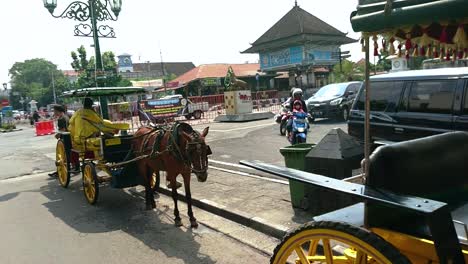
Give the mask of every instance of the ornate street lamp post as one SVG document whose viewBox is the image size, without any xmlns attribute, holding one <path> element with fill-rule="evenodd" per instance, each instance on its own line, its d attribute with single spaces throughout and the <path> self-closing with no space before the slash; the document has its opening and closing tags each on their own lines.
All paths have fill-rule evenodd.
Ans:
<svg viewBox="0 0 468 264">
<path fill-rule="evenodd" d="M 106 38 L 115 38 L 115 33 L 113 28 L 107 25 L 99 25 L 98 27 L 97 21 L 101 22 L 111 20 L 116 21 L 121 10 L 122 0 L 89 0 L 87 2 L 74 1 L 59 15 L 54 15 L 54 11 L 57 6 L 57 0 L 43 0 L 44 6 L 51 14 L 54 18 L 66 18 L 75 20 L 79 22 L 75 27 L 74 32 L 75 36 L 89 37 L 93 37 L 95 52 L 96 84 L 98 87 L 97 77 L 98 73 L 102 75 L 103 67 L 99 42 L 99 37 Z M 103 118 L 108 118 L 107 101 L 105 98 L 100 98 L 100 106 Z"/>
</svg>

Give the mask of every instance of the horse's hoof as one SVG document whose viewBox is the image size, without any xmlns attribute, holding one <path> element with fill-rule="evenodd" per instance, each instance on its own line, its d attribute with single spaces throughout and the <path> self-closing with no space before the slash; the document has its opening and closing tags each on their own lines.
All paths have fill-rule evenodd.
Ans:
<svg viewBox="0 0 468 264">
<path fill-rule="evenodd" d="M 175 226 L 178 227 L 182 226 L 183 225 L 181 219 L 176 219 L 175 222 Z"/>
<path fill-rule="evenodd" d="M 198 224 L 196 220 L 192 220 L 190 221 L 191 223 L 191 227 L 193 228 L 197 228 L 198 226 Z"/>
</svg>

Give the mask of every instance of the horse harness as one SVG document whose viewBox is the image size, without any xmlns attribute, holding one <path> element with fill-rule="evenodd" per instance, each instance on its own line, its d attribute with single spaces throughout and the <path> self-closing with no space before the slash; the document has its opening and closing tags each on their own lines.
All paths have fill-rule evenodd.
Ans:
<svg viewBox="0 0 468 264">
<path fill-rule="evenodd" d="M 198 173 L 203 173 L 207 171 L 207 164 L 202 164 L 205 169 L 198 170 L 193 167 L 193 163 L 190 157 L 186 155 L 186 152 L 182 152 L 179 145 L 178 135 L 180 126 L 181 125 L 177 123 L 169 129 L 163 128 L 151 128 L 151 130 L 140 136 L 144 137 L 139 153 L 143 153 L 151 149 L 150 155 L 143 155 L 151 158 L 155 158 L 166 152 L 170 152 L 176 159 L 182 162 L 187 166 L 190 167 L 193 172 Z M 200 153 L 201 151 L 201 143 L 196 141 L 197 142 L 187 142 L 186 150 L 194 150 Z M 164 136 L 168 131 L 168 145 L 165 150 L 159 151 Z M 199 133 L 194 130 L 190 134 L 193 138 L 197 139 L 201 138 L 200 137 Z M 149 142 L 152 137 L 155 137 L 154 141 L 151 147 L 149 149 L 148 146 Z M 208 146 L 208 152 L 211 152 L 209 148 Z"/>
</svg>

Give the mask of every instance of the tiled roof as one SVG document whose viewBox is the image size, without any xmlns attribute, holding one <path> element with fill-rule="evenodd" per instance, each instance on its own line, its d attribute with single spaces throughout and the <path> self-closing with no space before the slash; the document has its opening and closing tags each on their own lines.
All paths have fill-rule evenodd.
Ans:
<svg viewBox="0 0 468 264">
<path fill-rule="evenodd" d="M 230 65 L 232 67 L 234 72 L 237 77 L 243 77 L 254 76 L 258 73 L 262 75 L 264 74 L 259 72 L 261 66 L 257 63 L 253 63 L 251 64 L 207 64 L 201 65 L 193 69 L 173 80 L 174 82 L 178 82 L 181 84 L 187 84 L 192 81 L 199 79 L 208 78 L 220 78 L 225 77 Z"/>
<path fill-rule="evenodd" d="M 195 65 L 191 62 L 164 62 L 163 65 L 164 65 L 165 73 L 168 74 L 174 74 L 178 76 L 179 76 L 185 73 L 194 68 L 195 68 Z M 160 62 L 157 62 L 153 63 L 133 63 L 133 66 L 134 72 L 139 72 L 156 71 L 160 71 L 162 72 L 161 64 Z"/>
<path fill-rule="evenodd" d="M 327 43 L 327 41 L 342 44 L 346 44 L 356 42 L 356 40 L 347 37 L 345 33 L 342 32 L 299 7 L 300 6 L 294 6 L 291 10 L 251 45 L 253 46 L 242 53 L 255 53 L 264 48 L 271 48 L 271 42 L 276 42 L 282 40 L 289 39 L 290 42 L 304 41 L 305 40 L 313 42 Z M 298 36 L 303 36 L 299 38 Z"/>
</svg>

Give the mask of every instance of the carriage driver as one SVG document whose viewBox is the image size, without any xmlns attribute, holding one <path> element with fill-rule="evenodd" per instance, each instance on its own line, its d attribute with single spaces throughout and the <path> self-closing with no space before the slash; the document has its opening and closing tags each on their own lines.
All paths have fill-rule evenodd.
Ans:
<svg viewBox="0 0 468 264">
<path fill-rule="evenodd" d="M 65 112 L 65 107 L 61 105 L 54 105 L 53 107 L 54 115 L 57 119 L 57 130 L 61 132 L 67 132 L 68 130 L 69 119 Z M 58 172 L 54 172 L 49 174 L 50 177 L 56 177 Z M 59 139 L 60 137 L 60 133 L 55 134 L 55 138 Z"/>
</svg>

